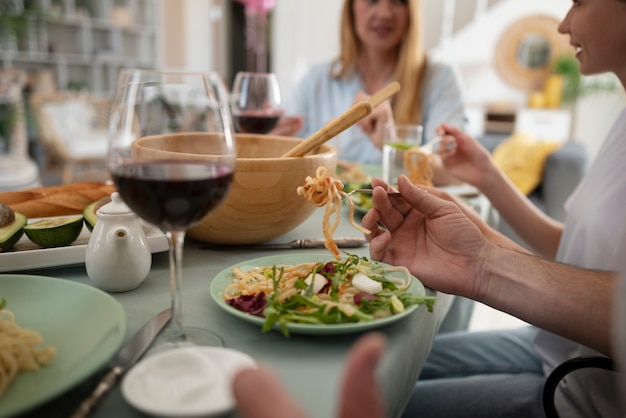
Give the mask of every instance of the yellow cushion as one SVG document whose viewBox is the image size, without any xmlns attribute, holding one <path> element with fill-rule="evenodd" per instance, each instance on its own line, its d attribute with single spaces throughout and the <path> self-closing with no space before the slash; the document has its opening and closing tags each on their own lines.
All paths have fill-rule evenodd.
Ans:
<svg viewBox="0 0 626 418">
<path fill-rule="evenodd" d="M 522 133 L 516 133 L 503 141 L 493 150 L 493 158 L 495 163 L 525 195 L 530 194 L 540 183 L 542 178 L 545 162 L 548 156 L 563 144 L 559 142 L 545 141 L 540 141 L 530 135 Z"/>
</svg>

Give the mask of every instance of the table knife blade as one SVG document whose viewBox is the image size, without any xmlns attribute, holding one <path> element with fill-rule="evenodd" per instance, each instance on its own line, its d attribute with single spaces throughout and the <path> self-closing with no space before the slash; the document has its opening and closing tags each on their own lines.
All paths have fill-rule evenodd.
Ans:
<svg viewBox="0 0 626 418">
<path fill-rule="evenodd" d="M 254 249 L 258 250 L 271 249 L 307 249 L 324 248 L 324 239 L 297 239 L 289 242 L 273 243 L 262 243 L 251 245 L 205 245 L 199 248 L 213 250 L 247 250 Z M 367 241 L 362 237 L 343 237 L 337 238 L 335 240 L 339 248 L 359 248 L 365 245 Z"/>
<path fill-rule="evenodd" d="M 73 418 L 86 418 L 101 399 L 117 382 L 125 372 L 139 360 L 150 346 L 158 334 L 171 318 L 172 313 L 170 307 L 158 314 L 149 321 L 129 340 L 125 344 L 118 352 L 110 362 L 109 370 L 100 380 L 95 388 L 92 392 L 81 404 L 71 417 Z"/>
</svg>

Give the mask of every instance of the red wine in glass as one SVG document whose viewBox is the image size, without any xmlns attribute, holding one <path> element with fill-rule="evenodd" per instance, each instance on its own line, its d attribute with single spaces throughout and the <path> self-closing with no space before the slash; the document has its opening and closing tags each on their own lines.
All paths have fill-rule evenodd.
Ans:
<svg viewBox="0 0 626 418">
<path fill-rule="evenodd" d="M 112 177 L 123 200 L 139 217 L 165 230 L 185 230 L 197 223 L 223 200 L 229 190 L 233 177 L 232 168 L 202 161 L 168 160 L 155 160 L 129 163 L 115 167 L 111 172 Z"/>
<path fill-rule="evenodd" d="M 283 112 L 279 110 L 273 111 L 257 111 L 253 110 L 251 111 L 243 111 L 233 116 L 237 132 L 246 133 L 250 133 L 265 134 L 272 130 L 275 127 Z"/>
<path fill-rule="evenodd" d="M 169 245 L 170 284 L 172 319 L 158 337 L 151 350 L 158 351 L 191 345 L 224 345 L 221 337 L 208 329 L 184 326 L 182 296 L 182 264 L 185 235 L 188 229 L 198 223 L 224 201 L 233 180 L 236 154 L 231 115 L 228 108 L 229 96 L 218 74 L 214 72 L 193 72 L 159 71 L 143 69 L 124 69 L 119 72 L 114 100 L 110 111 L 108 167 L 117 189 L 125 203 L 143 220 L 161 228 L 167 237 Z"/>
<path fill-rule="evenodd" d="M 276 125 L 283 112 L 281 105 L 281 95 L 278 80 L 274 73 L 260 73 L 241 71 L 236 74 L 233 86 L 231 101 L 231 108 L 235 129 L 239 132 L 245 133 L 266 134 Z"/>
</svg>

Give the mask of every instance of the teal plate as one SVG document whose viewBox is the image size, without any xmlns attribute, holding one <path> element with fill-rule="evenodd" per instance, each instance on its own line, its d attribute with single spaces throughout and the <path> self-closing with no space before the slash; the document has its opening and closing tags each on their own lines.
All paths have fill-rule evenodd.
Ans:
<svg viewBox="0 0 626 418">
<path fill-rule="evenodd" d="M 276 264 L 293 265 L 308 262 L 315 262 L 320 261 L 325 262 L 335 260 L 331 255 L 294 254 L 292 255 L 280 255 L 257 258 L 242 262 L 225 269 L 213 278 L 210 287 L 211 296 L 218 306 L 230 314 L 245 321 L 256 324 L 261 328 L 266 319 L 239 311 L 226 303 L 223 297 L 226 287 L 231 284 L 233 279 L 232 272 L 233 268 L 238 266 L 245 271 L 255 267 L 264 266 L 271 266 Z M 378 319 L 372 321 L 346 324 L 330 324 L 320 325 L 293 323 L 287 325 L 290 333 L 299 334 L 326 335 L 355 333 L 377 328 L 400 320 L 409 315 L 421 305 L 412 305 L 401 313 L 389 317 Z M 416 278 L 412 276 L 412 283 L 406 291 L 416 296 L 425 296 L 425 289 L 422 283 Z M 403 277 L 403 273 L 395 272 L 385 273 L 392 277 Z"/>
<path fill-rule="evenodd" d="M 125 337 L 126 331 L 126 315 L 121 305 L 110 295 L 90 286 L 66 280 L 42 276 L 10 274 L 0 274 L 0 299 L 5 298 L 7 303 L 6 309 L 12 311 L 19 326 L 42 334 L 43 338 L 42 346 L 53 346 L 57 349 L 55 358 L 47 365 L 34 372 L 26 371 L 19 373 L 0 399 L 0 417 L 10 416 L 35 407 L 55 397 L 80 383 L 105 365 L 118 350 Z"/>
</svg>

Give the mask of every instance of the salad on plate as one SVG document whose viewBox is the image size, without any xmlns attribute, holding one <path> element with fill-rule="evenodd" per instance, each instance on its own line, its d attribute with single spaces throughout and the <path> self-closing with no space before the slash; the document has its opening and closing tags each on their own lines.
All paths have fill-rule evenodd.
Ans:
<svg viewBox="0 0 626 418">
<path fill-rule="evenodd" d="M 227 305 L 241 312 L 261 319 L 263 333 L 277 327 L 287 338 L 294 325 L 330 327 L 344 325 L 363 325 L 367 328 L 402 317 L 420 305 L 425 305 L 431 312 L 436 298 L 425 295 L 424 288 L 418 280 L 412 276 L 405 267 L 397 267 L 371 261 L 365 257 L 348 254 L 346 259 L 326 261 L 308 261 L 291 264 L 274 263 L 251 268 L 235 266 L 231 271 L 230 282 L 224 288 L 222 296 Z"/>
</svg>

